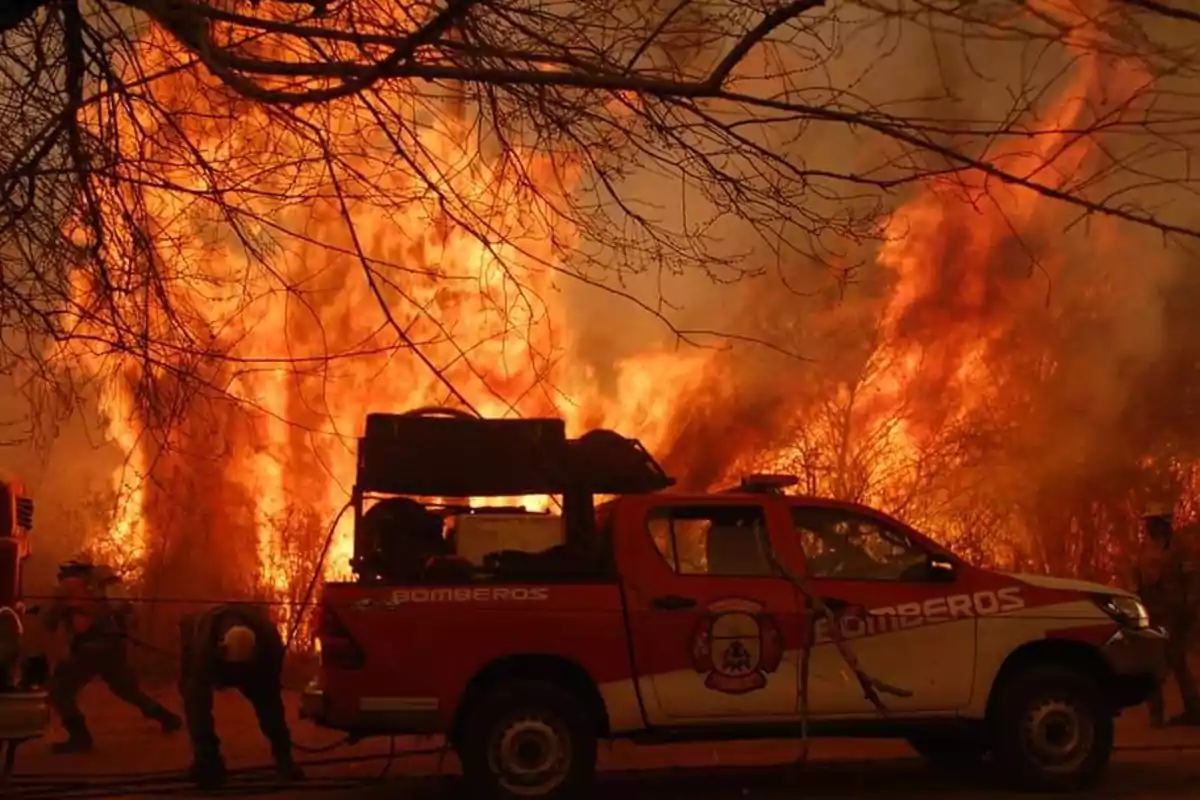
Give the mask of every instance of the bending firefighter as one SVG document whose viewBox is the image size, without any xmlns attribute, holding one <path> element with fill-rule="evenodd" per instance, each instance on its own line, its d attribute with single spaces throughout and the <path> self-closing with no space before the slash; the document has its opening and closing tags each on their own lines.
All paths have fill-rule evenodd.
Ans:
<svg viewBox="0 0 1200 800">
<path fill-rule="evenodd" d="M 121 595 L 119 578 L 109 567 L 93 564 L 87 557 L 78 557 L 60 565 L 56 594 L 49 609 L 42 613 L 42 621 L 47 631 L 54 632 L 61 626 L 66 628 L 69 644 L 68 657 L 56 664 L 49 682 L 50 702 L 60 717 L 68 736 L 67 740 L 51 746 L 58 753 L 80 752 L 92 749 L 93 741 L 77 701 L 78 693 L 93 679 L 99 677 L 117 697 L 138 708 L 145 717 L 159 723 L 164 733 L 171 733 L 181 728 L 180 718 L 143 692 L 128 658 L 127 634 L 132 625 L 132 604 Z"/>
<path fill-rule="evenodd" d="M 194 752 L 191 776 L 201 787 L 216 787 L 224 781 L 225 769 L 213 720 L 213 690 L 237 688 L 253 706 L 261 729 L 269 741 L 278 772 L 286 780 L 298 780 L 304 776 L 292 759 L 292 747 L 281 695 L 281 677 L 285 648 L 280 635 L 265 613 L 253 606 L 219 605 L 201 614 L 186 615 L 181 621 L 181 649 L 182 665 L 180 689 L 184 699 L 185 714 Z"/>
<path fill-rule="evenodd" d="M 1195 642 L 1198 613 L 1200 609 L 1200 573 L 1197 569 L 1194 536 L 1196 531 L 1190 527 L 1179 531 L 1173 531 L 1173 512 L 1168 506 L 1151 506 L 1145 514 L 1145 537 L 1138 561 L 1136 580 L 1137 590 L 1149 612 L 1152 624 L 1163 627 L 1168 634 L 1167 657 L 1169 667 L 1178 685 L 1184 711 L 1170 720 L 1171 725 L 1200 725 L 1200 692 L 1188 661 L 1189 652 Z M 1149 703 L 1152 723 L 1156 726 L 1163 726 L 1165 713 L 1162 686 Z"/>
</svg>

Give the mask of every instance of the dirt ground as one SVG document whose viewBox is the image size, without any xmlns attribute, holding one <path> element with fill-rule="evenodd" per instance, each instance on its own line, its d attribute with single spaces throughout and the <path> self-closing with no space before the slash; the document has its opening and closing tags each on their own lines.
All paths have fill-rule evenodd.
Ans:
<svg viewBox="0 0 1200 800">
<path fill-rule="evenodd" d="M 927 770 L 903 742 L 829 739 L 812 742 L 808 760 L 798 769 L 787 768 L 800 754 L 798 742 L 782 741 L 646 747 L 620 742 L 602 750 L 599 797 L 625 800 L 735 798 L 849 797 L 853 796 L 991 798 L 1015 797 L 978 783 L 969 784 Z M 197 796 L 177 775 L 191 760 L 186 734 L 164 737 L 157 728 L 107 694 L 101 685 L 87 688 L 81 701 L 98 743 L 95 753 L 55 757 L 47 744 L 62 734 L 55 729 L 47 740 L 26 744 L 19 753 L 14 783 L 1 793 L 6 800 L 169 797 Z M 411 756 L 406 753 L 436 749 L 439 742 L 405 737 L 395 742 L 397 755 L 389 760 L 389 740 L 374 740 L 297 756 L 306 766 L 310 780 L 288 792 L 273 784 L 267 771 L 238 773 L 221 797 L 312 797 L 376 800 L 403 795 L 418 800 L 453 796 L 457 764 L 452 754 L 441 761 L 433 754 Z M 1128 711 L 1118 722 L 1118 754 L 1104 787 L 1088 797 L 1195 798 L 1200 780 L 1200 728 L 1152 730 L 1144 707 Z M 235 693 L 222 693 L 217 697 L 216 718 L 226 760 L 232 770 L 249 770 L 269 764 L 269 751 L 248 705 Z M 308 751 L 336 744 L 341 736 L 296 719 L 296 694 L 287 694 L 295 741 Z M 153 692 L 174 709 L 179 702 L 170 689 Z M 1168 698 L 1169 708 L 1177 707 L 1177 698 Z"/>
</svg>

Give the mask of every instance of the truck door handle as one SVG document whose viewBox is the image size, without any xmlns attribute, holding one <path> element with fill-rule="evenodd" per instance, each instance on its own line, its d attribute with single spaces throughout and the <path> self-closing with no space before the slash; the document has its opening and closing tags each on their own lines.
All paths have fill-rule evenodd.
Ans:
<svg viewBox="0 0 1200 800">
<path fill-rule="evenodd" d="M 654 599 L 650 602 L 654 608 L 671 611 L 674 610 L 683 610 L 693 608 L 697 605 L 696 599 L 675 595 L 668 595 Z"/>
</svg>

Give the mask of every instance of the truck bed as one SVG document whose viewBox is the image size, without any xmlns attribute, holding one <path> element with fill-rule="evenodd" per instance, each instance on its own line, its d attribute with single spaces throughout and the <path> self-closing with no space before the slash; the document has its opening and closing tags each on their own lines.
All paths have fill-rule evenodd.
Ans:
<svg viewBox="0 0 1200 800">
<path fill-rule="evenodd" d="M 459 703 L 474 682 L 488 679 L 482 671 L 502 669 L 507 654 L 522 653 L 526 664 L 552 641 L 555 661 L 589 666 L 588 676 L 603 691 L 605 683 L 624 683 L 631 673 L 626 616 L 619 583 L 512 583 L 477 585 L 409 585 L 371 586 L 347 583 L 327 583 L 322 599 L 323 665 L 319 701 L 309 698 L 305 714 L 330 727 L 346 730 L 428 733 L 449 730 Z"/>
</svg>

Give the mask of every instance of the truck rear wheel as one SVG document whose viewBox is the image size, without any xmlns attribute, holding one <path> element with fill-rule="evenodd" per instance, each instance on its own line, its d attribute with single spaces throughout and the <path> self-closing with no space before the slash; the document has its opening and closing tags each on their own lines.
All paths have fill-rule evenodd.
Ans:
<svg viewBox="0 0 1200 800">
<path fill-rule="evenodd" d="M 1023 789 L 1038 791 L 1073 791 L 1088 787 L 1098 780 L 1108 765 L 1113 747 L 1114 728 L 1112 711 L 1094 680 L 1082 673 L 1057 666 L 1029 668 L 1005 683 L 994 700 L 992 721 L 995 757 L 1002 774 L 1010 777 Z"/>
<path fill-rule="evenodd" d="M 583 705 L 572 693 L 550 682 L 529 681 L 506 684 L 493 691 L 468 712 L 459 749 L 465 779 L 473 797 L 504 798 L 577 798 L 584 794 L 594 778 L 597 746 L 596 726 Z"/>
</svg>

